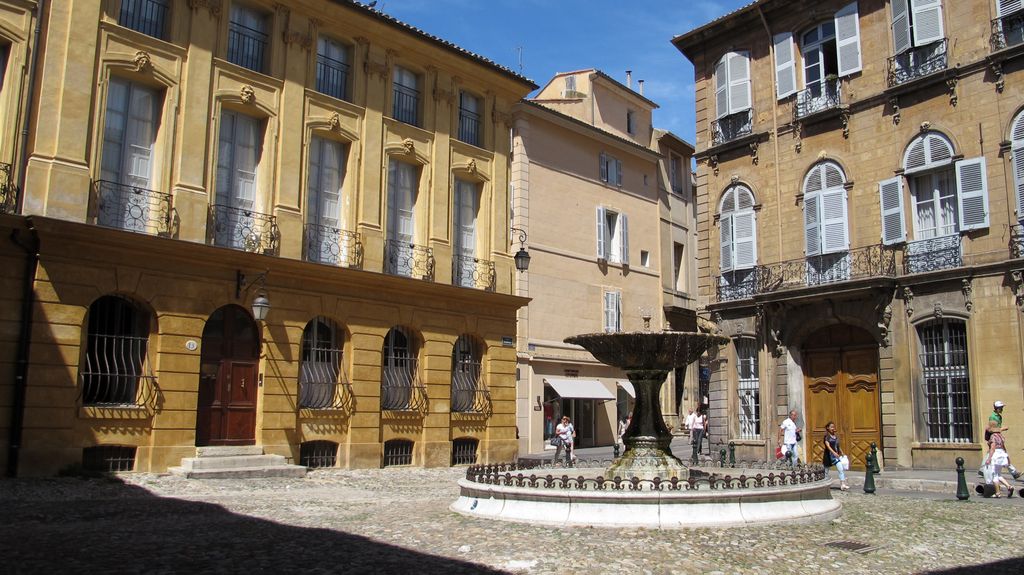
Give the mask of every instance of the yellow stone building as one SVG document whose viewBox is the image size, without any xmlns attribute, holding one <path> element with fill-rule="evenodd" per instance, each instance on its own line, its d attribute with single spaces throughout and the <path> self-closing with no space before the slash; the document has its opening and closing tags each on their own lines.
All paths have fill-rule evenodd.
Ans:
<svg viewBox="0 0 1024 575">
<path fill-rule="evenodd" d="M 824 425 L 836 421 L 844 448 L 859 467 L 875 442 L 883 466 L 950 469 L 959 455 L 975 466 L 982 460 L 983 432 L 995 400 L 1005 401 L 1010 445 L 1019 440 L 1013 425 L 1024 420 L 1022 311 L 1024 302 L 1021 219 L 1024 215 L 1024 36 L 1024 5 L 1015 0 L 760 0 L 672 40 L 695 67 L 696 89 L 700 298 L 708 316 L 735 342 L 711 358 L 711 433 L 736 444 L 739 457 L 771 457 L 779 423 L 793 407 L 806 431 L 801 456 L 819 462 Z"/>
<path fill-rule="evenodd" d="M 537 86 L 513 71 L 353 1 L 71 0 L 56 2 L 8 0 L 0 3 L 0 43 L 5 54 L 0 109 L 3 206 L 1 259 L 6 270 L 0 302 L 0 449 L 7 474 L 42 475 L 73 467 L 162 471 L 196 454 L 198 446 L 254 445 L 303 465 L 344 467 L 431 466 L 510 460 L 517 454 L 515 422 L 516 311 L 528 301 L 512 294 L 516 271 L 510 251 L 509 138 L 511 106 Z"/>
</svg>

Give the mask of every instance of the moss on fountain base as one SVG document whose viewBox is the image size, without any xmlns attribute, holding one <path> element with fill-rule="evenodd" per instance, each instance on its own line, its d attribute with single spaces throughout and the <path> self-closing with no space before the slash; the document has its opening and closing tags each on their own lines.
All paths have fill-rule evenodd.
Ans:
<svg viewBox="0 0 1024 575">
<path fill-rule="evenodd" d="M 686 480 L 689 476 L 689 469 L 682 461 L 673 455 L 668 447 L 659 444 L 664 443 L 652 438 L 639 437 L 634 439 L 632 446 L 605 471 L 605 477 L 609 478 L 620 477 L 626 479 L 635 477 L 649 480 L 656 477 L 666 480 L 676 477 L 680 480 Z"/>
</svg>

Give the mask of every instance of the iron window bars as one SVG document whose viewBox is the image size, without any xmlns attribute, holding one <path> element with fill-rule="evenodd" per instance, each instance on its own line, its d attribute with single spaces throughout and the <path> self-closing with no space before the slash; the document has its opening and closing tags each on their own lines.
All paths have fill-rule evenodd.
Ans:
<svg viewBox="0 0 1024 575">
<path fill-rule="evenodd" d="M 336 227 L 307 223 L 305 231 L 305 252 L 307 261 L 336 266 L 354 268 L 358 269 L 362 267 L 363 253 L 363 248 L 359 234 Z"/>
<path fill-rule="evenodd" d="M 133 446 L 109 445 L 100 445 L 84 448 L 82 454 L 82 468 L 87 471 L 103 473 L 134 471 L 137 448 Z"/>
<path fill-rule="evenodd" d="M 318 317 L 308 323 L 303 333 L 299 382 L 299 408 L 350 411 L 354 406 L 354 397 L 344 368 L 341 329 L 327 318 Z"/>
<path fill-rule="evenodd" d="M 410 335 L 400 328 L 392 328 L 388 333 L 384 342 L 381 389 L 381 409 L 389 411 L 413 411 L 422 412 L 426 407 L 426 390 L 419 377 L 418 368 L 418 352 Z"/>
<path fill-rule="evenodd" d="M 887 83 L 890 88 L 947 68 L 948 64 L 947 51 L 948 39 L 944 39 L 926 45 L 912 48 L 888 59 L 888 66 Z"/>
<path fill-rule="evenodd" d="M 302 442 L 300 448 L 300 465 L 310 468 L 331 468 L 336 466 L 337 458 L 338 444 L 331 441 L 321 440 Z"/>
<path fill-rule="evenodd" d="M 12 165 L 8 163 L 0 163 L 0 214 L 14 214 L 17 204 L 17 188 L 12 181 Z"/>
<path fill-rule="evenodd" d="M 232 248 L 248 252 L 276 255 L 280 238 L 275 216 L 222 204 L 213 204 L 210 208 L 212 239 L 214 245 Z"/>
<path fill-rule="evenodd" d="M 451 412 L 456 413 L 480 413 L 488 415 L 491 413 L 491 399 L 489 391 L 482 379 L 482 353 L 481 346 L 469 336 L 463 335 L 458 338 L 453 348 L 451 376 Z"/>
<path fill-rule="evenodd" d="M 227 57 L 228 61 L 251 70 L 262 73 L 264 71 L 266 50 L 269 43 L 269 35 L 265 32 L 266 26 L 266 17 L 248 8 L 237 6 L 233 6 L 231 14 L 231 19 L 229 23 Z"/>
<path fill-rule="evenodd" d="M 927 441 L 943 443 L 970 443 L 973 439 L 969 372 L 966 328 L 964 322 L 950 319 L 942 319 L 929 322 L 917 328 L 920 344 L 920 362 L 922 371 L 920 387 L 923 398 L 923 418 Z"/>
<path fill-rule="evenodd" d="M 460 96 L 459 119 L 459 140 L 468 144 L 476 146 L 480 146 L 481 122 L 481 117 L 478 111 L 479 105 L 479 99 L 467 94 L 463 93 Z"/>
<path fill-rule="evenodd" d="M 477 463 L 477 454 L 479 441 L 474 438 L 460 438 L 453 441 L 451 463 L 452 466 L 461 465 L 473 465 Z"/>
<path fill-rule="evenodd" d="M 415 278 L 430 281 L 434 281 L 434 273 L 435 261 L 431 248 L 417 245 L 399 240 L 386 240 L 384 257 L 385 263 L 385 272 L 389 274 Z"/>
<path fill-rule="evenodd" d="M 493 261 L 479 259 L 470 256 L 452 255 L 452 271 L 453 285 L 481 289 L 487 291 L 495 291 L 496 279 L 495 265 Z"/>
<path fill-rule="evenodd" d="M 316 74 L 316 90 L 320 92 L 341 100 L 348 100 L 348 88 L 350 72 L 350 66 L 345 62 L 325 54 L 322 49 L 318 51 Z"/>
<path fill-rule="evenodd" d="M 170 233 L 171 219 L 171 195 L 153 190 L 100 179 L 94 183 L 94 194 L 97 211 L 96 223 L 102 226 L 153 235 L 164 235 Z"/>
<path fill-rule="evenodd" d="M 79 375 L 80 381 L 80 398 L 83 405 L 113 407 L 140 407 L 154 405 L 158 388 L 148 358 L 148 342 L 149 322 L 141 311 L 132 302 L 117 296 L 103 296 L 90 306 L 89 313 L 86 349 Z"/>
<path fill-rule="evenodd" d="M 395 82 L 393 86 L 393 118 L 401 122 L 415 126 L 419 126 L 419 107 L 420 93 L 417 89 Z"/>
<path fill-rule="evenodd" d="M 118 23 L 122 26 L 159 39 L 164 39 L 166 34 L 166 27 L 168 20 L 169 0 L 121 0 L 121 5 Z"/>
<path fill-rule="evenodd" d="M 383 462 L 383 467 L 398 466 L 407 466 L 412 465 L 413 442 L 408 440 L 389 440 L 384 443 Z"/>
<path fill-rule="evenodd" d="M 741 337 L 734 340 L 737 357 L 738 397 L 739 431 L 741 439 L 757 439 L 761 437 L 759 365 L 757 339 L 749 337 Z"/>
</svg>

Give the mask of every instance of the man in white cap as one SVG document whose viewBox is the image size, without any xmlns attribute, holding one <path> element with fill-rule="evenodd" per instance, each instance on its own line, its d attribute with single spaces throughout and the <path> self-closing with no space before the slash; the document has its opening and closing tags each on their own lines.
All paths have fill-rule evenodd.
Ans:
<svg viewBox="0 0 1024 575">
<path fill-rule="evenodd" d="M 1003 420 L 1002 411 L 1005 406 L 1004 402 L 998 400 L 993 403 L 993 413 L 989 416 L 985 434 L 985 442 L 987 444 L 992 434 L 997 432 L 1001 433 L 1007 431 L 1008 427 L 1003 426 Z M 1022 472 L 1015 468 L 1012 463 L 1008 463 L 1007 467 L 1014 479 L 1020 480 Z M 978 474 L 982 474 L 981 469 Z"/>
</svg>

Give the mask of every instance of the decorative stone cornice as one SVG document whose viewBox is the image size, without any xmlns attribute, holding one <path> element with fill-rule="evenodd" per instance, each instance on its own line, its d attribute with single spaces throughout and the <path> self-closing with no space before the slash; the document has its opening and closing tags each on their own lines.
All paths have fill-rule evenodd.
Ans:
<svg viewBox="0 0 1024 575">
<path fill-rule="evenodd" d="M 207 8 L 211 16 L 219 17 L 222 10 L 222 0 L 188 0 L 189 7 L 193 10 L 197 10 L 201 8 Z"/>
</svg>

